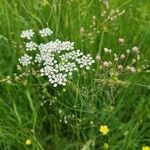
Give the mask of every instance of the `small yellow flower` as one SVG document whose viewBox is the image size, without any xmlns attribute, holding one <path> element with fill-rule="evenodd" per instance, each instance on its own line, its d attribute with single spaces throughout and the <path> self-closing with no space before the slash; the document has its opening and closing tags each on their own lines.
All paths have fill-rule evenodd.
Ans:
<svg viewBox="0 0 150 150">
<path fill-rule="evenodd" d="M 103 135 L 107 135 L 109 131 L 109 129 L 107 125 L 101 125 L 99 129 L 99 130 Z"/>
<path fill-rule="evenodd" d="M 27 139 L 25 143 L 27 144 L 25 145 L 29 145 L 28 146 L 32 144 L 32 140 L 31 139 Z"/>
<path fill-rule="evenodd" d="M 150 150 L 150 147 L 148 146 L 144 146 L 143 145 L 142 150 Z"/>
</svg>

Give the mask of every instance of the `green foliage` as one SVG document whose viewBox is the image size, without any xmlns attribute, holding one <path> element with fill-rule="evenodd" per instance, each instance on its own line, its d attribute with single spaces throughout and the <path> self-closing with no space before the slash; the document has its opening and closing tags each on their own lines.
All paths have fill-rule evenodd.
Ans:
<svg viewBox="0 0 150 150">
<path fill-rule="evenodd" d="M 91 54 L 94 58 L 98 53 L 103 55 L 102 50 L 105 46 L 117 53 L 119 48 L 117 42 L 120 37 L 125 39 L 124 49 L 129 47 L 138 46 L 142 52 L 142 56 L 149 60 L 150 54 L 149 48 L 150 39 L 149 0 L 110 0 L 108 9 L 101 0 L 10 0 L 0 0 L 0 95 L 0 149 L 5 150 L 51 150 L 101 150 L 105 149 L 116 150 L 140 150 L 145 145 L 150 146 L 150 82 L 149 78 L 150 76 L 148 72 L 137 72 L 133 75 L 126 75 L 121 77 L 130 84 L 117 87 L 113 85 L 106 86 L 96 80 L 101 78 L 101 74 L 97 70 L 97 64 L 89 71 L 76 74 L 73 77 L 64 88 L 53 88 L 43 80 L 31 76 L 21 81 L 4 83 L 6 76 L 12 76 L 16 71 L 16 66 L 18 62 L 18 58 L 23 50 L 23 42 L 20 37 L 21 31 L 31 28 L 37 30 L 46 27 L 51 28 L 54 32 L 52 39 L 58 39 L 74 41 L 76 44 L 76 48 Z M 118 10 L 121 12 L 125 10 L 125 12 L 111 21 L 100 15 L 105 11 L 114 16 L 112 10 Z M 99 132 L 99 126 L 105 124 L 109 127 L 110 132 L 105 136 Z M 31 139 L 32 145 L 26 145 L 26 139 Z M 141 60 L 141 64 L 144 62 Z"/>
</svg>

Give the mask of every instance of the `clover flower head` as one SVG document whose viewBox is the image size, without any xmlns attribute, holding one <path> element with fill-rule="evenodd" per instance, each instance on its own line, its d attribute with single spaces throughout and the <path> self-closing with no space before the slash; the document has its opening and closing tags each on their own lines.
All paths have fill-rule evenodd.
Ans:
<svg viewBox="0 0 150 150">
<path fill-rule="evenodd" d="M 22 31 L 21 36 L 21 38 L 24 38 L 25 40 L 25 38 L 29 40 L 31 40 L 31 39 L 34 35 L 35 34 L 32 30 L 31 28 L 30 30 Z"/>
<path fill-rule="evenodd" d="M 42 37 L 50 36 L 54 33 L 53 32 L 51 29 L 47 28 L 40 30 L 39 33 L 41 36 Z"/>
</svg>

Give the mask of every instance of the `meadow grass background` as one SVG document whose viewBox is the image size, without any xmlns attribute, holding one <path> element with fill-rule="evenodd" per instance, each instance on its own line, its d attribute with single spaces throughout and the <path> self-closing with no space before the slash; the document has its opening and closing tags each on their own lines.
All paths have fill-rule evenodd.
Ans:
<svg viewBox="0 0 150 150">
<path fill-rule="evenodd" d="M 0 92 L 0 150 L 24 150 L 28 149 L 39 150 L 79 150 L 89 143 L 90 146 L 84 150 L 104 150 L 103 144 L 108 142 L 110 150 L 141 150 L 143 145 L 150 145 L 150 74 L 145 72 L 137 73 L 123 77 L 133 84 L 126 87 L 124 86 L 116 90 L 115 94 L 109 96 L 109 87 L 104 87 L 99 83 L 95 82 L 95 71 L 87 71 L 87 73 L 77 74 L 73 76 L 72 82 L 68 83 L 64 88 L 47 88 L 42 80 L 38 80 L 34 77 L 30 77 L 20 83 L 9 83 L 2 82 L 5 77 L 13 75 L 16 71 L 16 66 L 18 62 L 18 58 L 22 52 L 22 48 L 23 42 L 20 37 L 21 30 L 31 29 L 37 30 L 46 27 L 51 28 L 54 32 L 51 39 L 71 40 L 75 42 L 75 47 L 86 53 L 90 53 L 95 58 L 96 54 L 105 47 L 111 48 L 114 52 L 118 50 L 117 42 L 119 37 L 125 38 L 125 50 L 134 46 L 139 47 L 143 57 L 149 60 L 150 56 L 150 0 L 110 0 L 109 9 L 106 8 L 102 1 L 98 0 L 0 0 Z M 105 23 L 101 15 L 104 10 L 109 12 L 114 9 L 126 10 L 124 14 L 109 24 Z M 99 131 L 100 124 L 107 124 L 110 130 L 107 136 L 102 136 Z M 93 16 L 96 16 L 96 30 L 99 33 L 94 32 L 92 27 L 90 27 L 93 21 Z M 74 118 L 69 119 L 68 123 L 60 122 L 65 116 L 69 117 L 69 115 L 74 115 Z M 27 139 L 31 139 L 32 143 L 29 147 L 25 143 Z M 83 37 L 80 30 L 84 28 L 86 33 Z M 40 104 L 44 100 L 48 102 L 42 106 Z M 101 74 L 97 77 L 101 78 Z"/>
</svg>

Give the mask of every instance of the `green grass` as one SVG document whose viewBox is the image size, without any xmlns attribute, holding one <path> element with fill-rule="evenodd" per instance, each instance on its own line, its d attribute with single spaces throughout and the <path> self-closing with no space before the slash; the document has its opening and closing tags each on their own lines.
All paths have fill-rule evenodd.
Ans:
<svg viewBox="0 0 150 150">
<path fill-rule="evenodd" d="M 119 37 L 123 37 L 126 40 L 124 50 L 137 45 L 142 53 L 142 57 L 149 60 L 150 56 L 150 13 L 149 0 L 110 0 L 110 7 L 107 11 L 110 13 L 112 9 L 126 10 L 124 14 L 116 19 L 111 23 L 105 22 L 101 14 L 103 10 L 106 10 L 105 5 L 99 0 L 15 0 L 0 0 L 0 81 L 0 150 L 26 150 L 30 149 L 35 150 L 80 150 L 85 146 L 86 142 L 95 143 L 85 150 L 104 150 L 103 144 L 108 142 L 110 150 L 141 150 L 143 145 L 150 146 L 150 74 L 145 72 L 137 73 L 131 75 L 127 75 L 122 77 L 133 84 L 124 87 L 105 86 L 98 82 L 95 82 L 95 79 L 101 79 L 101 74 L 96 75 L 96 64 L 91 71 L 83 72 L 80 74 L 75 74 L 68 84 L 63 88 L 53 88 L 48 85 L 44 84 L 44 81 L 33 77 L 29 77 L 20 83 L 7 83 L 1 81 L 8 76 L 12 76 L 16 71 L 16 67 L 19 57 L 23 51 L 23 42 L 20 37 L 21 30 L 31 29 L 37 30 L 47 26 L 52 29 L 54 33 L 51 39 L 57 39 L 74 41 L 77 49 L 81 49 L 84 53 L 90 53 L 94 58 L 98 52 L 102 55 L 102 49 L 105 47 L 111 48 L 114 52 L 118 52 L 119 48 L 117 42 Z M 108 125 L 110 132 L 104 137 L 99 131 L 99 127 L 103 124 Z M 96 24 L 95 26 L 97 33 L 90 26 L 93 22 L 92 16 L 96 16 Z M 32 143 L 29 147 L 25 143 L 27 139 L 32 139 Z M 63 121 L 64 116 L 69 117 L 68 122 L 66 125 Z M 84 28 L 85 34 L 81 35 L 81 28 Z M 47 101 L 43 106 L 39 105 L 45 100 Z M 144 63 L 142 58 L 140 64 Z M 74 117 L 70 117 L 72 114 Z"/>
</svg>

